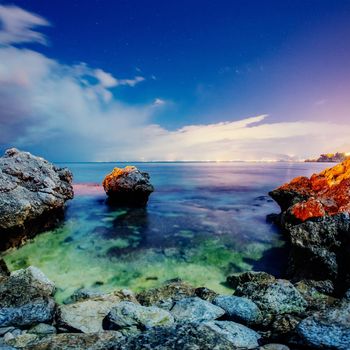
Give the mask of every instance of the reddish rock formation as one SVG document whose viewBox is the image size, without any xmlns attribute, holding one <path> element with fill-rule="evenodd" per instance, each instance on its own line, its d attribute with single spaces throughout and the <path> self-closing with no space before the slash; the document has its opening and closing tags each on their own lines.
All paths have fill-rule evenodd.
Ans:
<svg viewBox="0 0 350 350">
<path fill-rule="evenodd" d="M 283 185 L 270 193 L 271 197 L 278 203 L 283 211 L 288 209 L 288 213 L 294 218 L 303 222 L 310 218 L 321 217 L 327 215 L 333 215 L 344 212 L 350 212 L 350 160 L 346 160 L 340 164 L 325 170 L 318 174 L 313 174 L 310 178 L 304 177 L 298 177 L 294 179 L 289 183 Z"/>
<path fill-rule="evenodd" d="M 324 280 L 331 280 L 335 285 L 337 293 L 341 293 L 350 287 L 350 163 L 349 159 L 340 164 L 313 175 L 309 178 L 305 177 L 299 177 L 271 192 L 270 196 L 280 205 L 282 211 L 279 217 L 279 223 L 284 231 L 290 244 L 291 249 L 288 266 L 288 275 L 295 280 L 305 279 Z"/>
<path fill-rule="evenodd" d="M 148 173 L 139 171 L 135 166 L 126 166 L 124 169 L 120 168 L 114 168 L 112 172 L 106 176 L 103 182 L 104 189 L 112 203 L 121 204 L 144 205 L 147 203 L 149 195 L 155 190 L 149 180 L 150 178 Z"/>
</svg>

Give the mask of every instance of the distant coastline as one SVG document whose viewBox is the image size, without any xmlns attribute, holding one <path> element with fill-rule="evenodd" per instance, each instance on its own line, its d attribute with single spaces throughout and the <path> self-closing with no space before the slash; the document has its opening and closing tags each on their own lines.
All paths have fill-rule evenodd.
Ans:
<svg viewBox="0 0 350 350">
<path fill-rule="evenodd" d="M 305 162 L 318 162 L 325 163 L 329 162 L 334 163 L 339 163 L 344 161 L 350 158 L 350 154 L 349 153 L 337 152 L 335 153 L 333 153 L 321 154 L 319 158 L 315 159 L 306 159 Z"/>
</svg>

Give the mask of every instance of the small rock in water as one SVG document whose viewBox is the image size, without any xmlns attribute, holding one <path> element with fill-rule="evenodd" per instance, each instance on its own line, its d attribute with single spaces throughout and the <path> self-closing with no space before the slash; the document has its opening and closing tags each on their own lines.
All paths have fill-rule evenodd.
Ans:
<svg viewBox="0 0 350 350">
<path fill-rule="evenodd" d="M 213 304 L 218 306 L 225 310 L 227 316 L 230 320 L 247 324 L 257 324 L 262 322 L 263 317 L 261 312 L 255 303 L 247 298 L 234 296 L 218 296 L 213 300 Z"/>
<path fill-rule="evenodd" d="M 213 320 L 217 319 L 225 314 L 225 310 L 207 301 L 201 299 L 197 297 L 189 297 L 176 302 L 174 306 L 171 310 L 171 312 L 177 322 L 200 322 Z"/>
<path fill-rule="evenodd" d="M 114 204 L 137 205 L 143 206 L 147 204 L 149 195 L 154 191 L 154 188 L 150 182 L 150 177 L 148 173 L 139 171 L 135 166 L 127 166 L 123 169 L 119 168 L 114 168 L 112 172 L 106 176 L 103 182 L 103 186 L 106 193 L 109 197 L 110 203 Z"/>
<path fill-rule="evenodd" d="M 139 329 L 145 329 L 150 327 L 170 325 L 174 323 L 174 319 L 172 315 L 167 311 L 154 306 L 148 307 L 132 303 L 132 302 L 123 301 L 116 305 L 112 309 L 103 321 L 103 325 L 105 329 L 114 330 L 118 330 L 124 328 L 129 328 L 136 327 Z"/>
</svg>

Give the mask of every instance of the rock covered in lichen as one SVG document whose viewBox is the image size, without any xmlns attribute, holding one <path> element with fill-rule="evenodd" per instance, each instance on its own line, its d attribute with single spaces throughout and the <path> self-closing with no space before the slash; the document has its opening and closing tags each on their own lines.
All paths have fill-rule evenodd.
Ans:
<svg viewBox="0 0 350 350">
<path fill-rule="evenodd" d="M 246 282 L 238 285 L 235 291 L 235 295 L 242 296 L 251 300 L 255 303 L 264 314 L 273 314 L 271 315 L 290 313 L 300 313 L 304 312 L 307 306 L 307 302 L 302 296 L 300 292 L 296 289 L 290 281 L 281 279 L 276 279 L 274 280 L 261 282 Z"/>
<path fill-rule="evenodd" d="M 73 198 L 72 175 L 68 169 L 59 168 L 42 158 L 34 156 L 27 152 L 22 152 L 14 148 L 6 151 L 4 156 L 0 158 L 0 249 L 5 249 L 9 247 L 20 243 L 24 236 L 30 236 L 45 229 L 53 226 L 62 215 L 65 202 L 69 199 Z"/>
<path fill-rule="evenodd" d="M 150 182 L 150 177 L 148 173 L 139 171 L 135 166 L 126 166 L 124 169 L 120 168 L 114 168 L 112 172 L 105 177 L 103 181 L 103 186 L 106 193 L 109 197 L 110 203 L 132 205 L 144 205 L 147 203 L 149 195 L 154 191 L 154 187 Z"/>
<path fill-rule="evenodd" d="M 0 281 L 0 327 L 15 326 L 29 326 L 44 322 L 52 322 L 56 305 L 52 297 L 55 289 L 54 285 L 41 271 L 34 267 L 29 268 L 16 271 L 9 276 Z"/>
<path fill-rule="evenodd" d="M 350 304 L 348 301 L 344 301 L 340 306 L 327 309 L 316 313 L 300 322 L 296 329 L 298 335 L 301 339 L 301 343 L 316 349 L 327 349 L 346 350 L 350 349 Z"/>
<path fill-rule="evenodd" d="M 139 293 L 136 297 L 140 304 L 147 306 L 155 305 L 166 310 L 170 310 L 173 306 L 175 302 L 187 297 L 196 296 L 196 288 L 185 282 L 178 279 L 174 279 L 157 288 L 148 289 Z"/>
</svg>

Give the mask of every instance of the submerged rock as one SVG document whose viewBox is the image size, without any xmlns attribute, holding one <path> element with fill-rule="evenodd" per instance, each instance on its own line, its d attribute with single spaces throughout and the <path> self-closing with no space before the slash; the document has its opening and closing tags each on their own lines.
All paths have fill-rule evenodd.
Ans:
<svg viewBox="0 0 350 350">
<path fill-rule="evenodd" d="M 126 166 L 124 169 L 120 168 L 114 168 L 112 172 L 105 177 L 103 181 L 103 186 L 106 193 L 109 197 L 110 202 L 115 204 L 138 205 L 142 206 L 146 205 L 149 196 L 154 190 L 154 188 L 150 182 L 150 177 L 148 173 L 139 171 L 135 166 Z"/>
<path fill-rule="evenodd" d="M 154 306 L 147 307 L 129 302 L 125 301 L 121 302 L 113 307 L 104 320 L 103 325 L 105 329 L 114 330 L 118 330 L 124 328 L 130 328 L 134 327 L 140 329 L 146 329 L 151 327 L 160 326 L 170 325 L 174 323 L 174 319 L 172 315 L 167 311 Z"/>
<path fill-rule="evenodd" d="M 343 302 L 341 306 L 328 309 L 324 311 L 316 313 L 300 322 L 296 330 L 301 339 L 302 343 L 316 349 L 327 349 L 346 350 L 350 349 L 350 302 Z"/>
<path fill-rule="evenodd" d="M 295 280 L 306 279 L 325 280 L 329 279 L 336 283 L 337 292 L 343 291 L 350 286 L 350 204 L 350 158 L 332 168 L 327 169 L 318 174 L 314 174 L 310 178 L 304 177 L 299 177 L 284 185 L 270 192 L 270 196 L 280 205 L 282 212 L 280 218 L 280 222 L 286 233 L 291 245 L 291 250 L 288 269 L 288 273 Z"/>
<path fill-rule="evenodd" d="M 225 310 L 207 301 L 201 299 L 197 297 L 188 297 L 190 298 L 185 298 L 175 303 L 174 307 L 171 310 L 171 312 L 177 322 L 200 322 L 213 320 L 217 319 L 225 314 Z"/>
<path fill-rule="evenodd" d="M 64 205 L 67 200 L 73 198 L 72 176 L 71 172 L 67 169 L 58 168 L 44 159 L 33 155 L 27 152 L 21 152 L 14 148 L 6 151 L 4 156 L 0 158 L 0 250 L 19 245 L 25 237 L 30 237 L 39 232 L 49 228 L 57 224 L 58 219 L 62 217 Z"/>
<path fill-rule="evenodd" d="M 218 306 L 224 310 L 225 310 L 227 318 L 230 320 L 238 322 L 245 324 L 257 324 L 261 323 L 263 318 L 260 310 L 254 302 L 248 299 L 243 297 L 231 296 L 218 296 L 213 300 L 213 304 Z"/>
</svg>

